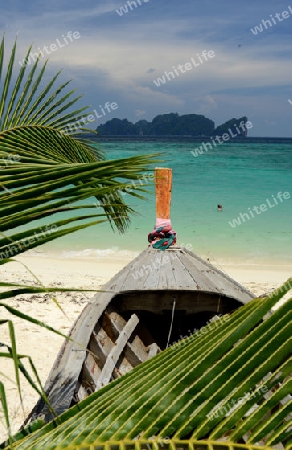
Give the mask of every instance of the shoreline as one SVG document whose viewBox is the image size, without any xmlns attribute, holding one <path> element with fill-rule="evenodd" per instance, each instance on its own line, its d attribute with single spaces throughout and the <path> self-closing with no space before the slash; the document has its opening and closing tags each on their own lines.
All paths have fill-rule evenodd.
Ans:
<svg viewBox="0 0 292 450">
<path fill-rule="evenodd" d="M 72 249 L 72 245 L 65 246 L 62 248 L 46 247 L 47 244 L 45 244 L 42 251 L 36 249 L 27 251 L 18 256 L 21 258 L 39 258 L 42 260 L 48 260 L 52 259 L 68 261 L 86 261 L 96 263 L 109 260 L 114 262 L 125 261 L 129 262 L 135 258 L 149 246 L 143 245 L 139 248 L 108 247 L 100 248 L 86 248 Z M 226 267 L 232 266 L 249 267 L 263 267 L 268 269 L 279 268 L 292 268 L 292 257 L 287 258 L 287 254 L 275 256 L 271 254 L 269 255 L 253 256 L 240 253 L 240 249 L 235 253 L 234 251 L 230 252 L 220 249 L 213 250 L 212 252 L 207 249 L 199 247 L 194 248 L 193 244 L 190 243 L 178 245 L 185 248 L 194 253 L 199 257 L 217 267 L 221 266 Z"/>
<path fill-rule="evenodd" d="M 1 273 L 3 277 L 15 283 L 15 276 L 19 284 L 25 284 L 38 285 L 38 278 L 43 285 L 52 287 L 55 286 L 59 287 L 97 289 L 102 286 L 121 270 L 137 256 L 140 252 L 131 252 L 131 254 L 115 254 L 99 256 L 74 256 L 66 257 L 60 254 L 56 255 L 43 254 L 38 254 L 28 252 L 13 259 L 15 260 L 1 267 Z M 292 276 L 292 264 L 287 263 L 279 264 L 270 262 L 266 264 L 262 263 L 257 264 L 248 262 L 240 263 L 228 260 L 216 261 L 208 259 L 209 263 L 251 291 L 251 286 L 259 285 L 263 287 L 254 292 L 255 296 L 264 294 L 265 285 L 268 289 L 275 288 Z"/>
<path fill-rule="evenodd" d="M 11 282 L 36 286 L 40 281 L 44 286 L 68 288 L 80 288 L 81 292 L 66 292 L 53 295 L 47 294 L 28 294 L 6 299 L 4 302 L 26 314 L 46 323 L 66 335 L 83 309 L 92 298 L 97 290 L 101 289 L 103 285 L 134 258 L 130 255 L 121 257 L 113 256 L 73 258 L 56 257 L 33 254 L 16 256 L 15 261 L 1 266 L 1 281 Z M 50 331 L 11 315 L 6 309 L 1 308 L 1 319 L 9 319 L 13 321 L 16 335 L 18 353 L 31 356 L 43 384 L 46 380 L 63 342 L 64 338 Z M 276 265 L 271 263 L 266 265 L 237 264 L 227 263 L 225 264 L 213 264 L 217 268 L 242 285 L 256 296 L 270 293 L 288 279 L 292 273 L 292 264 Z M 17 431 L 32 408 L 38 400 L 38 395 L 21 376 L 21 385 L 23 393 L 23 412 L 14 380 L 15 376 L 14 367 L 10 360 L 0 358 L 0 365 L 1 378 L 4 383 L 12 424 L 12 433 Z M 1 324 L 1 341 L 9 345 L 10 341 L 9 330 L 7 324 Z M 0 408 L 0 435 L 4 440 L 7 436 L 2 412 Z M 63 312 L 54 304 L 53 297 L 56 298 L 62 308 Z M 27 359 L 24 358 L 25 367 L 31 371 Z M 84 289 L 89 289 L 93 292 L 85 292 Z"/>
</svg>

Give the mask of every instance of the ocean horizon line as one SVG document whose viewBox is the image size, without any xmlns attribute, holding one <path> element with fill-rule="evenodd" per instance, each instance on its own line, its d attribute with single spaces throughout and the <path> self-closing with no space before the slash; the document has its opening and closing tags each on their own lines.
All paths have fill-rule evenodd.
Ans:
<svg viewBox="0 0 292 450">
<path fill-rule="evenodd" d="M 193 141 L 200 142 L 204 141 L 208 142 L 212 140 L 216 136 L 195 136 L 183 135 L 185 136 L 177 135 L 160 135 L 162 136 L 145 135 L 96 135 L 93 129 L 93 133 L 88 133 L 87 137 L 93 140 L 100 141 L 107 141 L 111 140 L 118 141 L 118 140 L 125 141 L 152 141 L 167 140 L 168 142 L 172 140 L 175 141 Z M 250 144 L 257 143 L 292 143 L 292 137 L 258 137 L 249 136 L 245 137 L 235 137 L 225 143 L 230 144 L 235 142 L 238 143 Z"/>
</svg>

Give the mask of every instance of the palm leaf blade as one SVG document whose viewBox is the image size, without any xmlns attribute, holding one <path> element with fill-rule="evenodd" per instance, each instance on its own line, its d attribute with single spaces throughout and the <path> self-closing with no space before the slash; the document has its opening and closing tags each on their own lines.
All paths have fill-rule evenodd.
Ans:
<svg viewBox="0 0 292 450">
<path fill-rule="evenodd" d="M 20 70 L 19 74 L 15 83 L 8 106 L 7 107 L 6 115 L 4 117 L 2 127 L 4 129 L 11 124 L 9 120 L 9 116 L 12 110 L 14 105 L 17 98 L 17 96 L 20 90 L 21 84 L 25 73 L 26 67 L 27 66 L 23 65 Z M 27 58 L 31 50 L 31 46 L 28 50 L 26 57 Z"/>
<path fill-rule="evenodd" d="M 30 109 L 31 110 L 26 111 L 25 115 L 22 117 L 22 121 L 21 124 L 27 124 L 25 125 L 34 124 L 38 122 L 34 120 L 38 117 L 38 115 L 43 112 L 43 102 L 57 79 L 61 73 L 61 69 L 52 79 L 43 90 L 35 100 Z"/>
<path fill-rule="evenodd" d="M 5 110 L 5 104 L 9 89 L 10 83 L 12 76 L 12 72 L 15 58 L 16 48 L 16 42 L 15 40 L 12 50 L 8 65 L 6 76 L 4 81 L 3 90 L 1 94 L 0 109 L 0 117 L 2 117 Z M 3 54 L 4 52 L 4 47 L 3 49 Z"/>
<path fill-rule="evenodd" d="M 138 179 L 149 166 L 152 157 L 140 157 L 121 161 L 108 161 L 104 164 L 104 154 L 83 138 L 74 139 L 64 133 L 66 125 L 83 118 L 82 113 L 88 107 L 80 107 L 73 112 L 73 107 L 80 97 L 75 98 L 73 90 L 67 92 L 68 82 L 55 86 L 60 71 L 41 90 L 48 61 L 41 65 L 39 56 L 32 55 L 34 63 L 29 71 L 31 46 L 28 50 L 16 77 L 12 76 L 16 52 L 16 39 L 11 52 L 6 73 L 3 78 L 4 36 L 0 45 L 0 74 L 2 90 L 0 104 L 0 158 L 1 162 L 0 181 L 0 266 L 13 261 L 11 257 L 62 236 L 98 224 L 107 220 L 121 232 L 125 230 L 129 223 L 132 210 L 124 201 L 121 194 L 131 180 Z M 10 338 L 11 344 L 0 343 L 8 349 L 7 353 L 1 352 L 0 356 L 12 359 L 15 364 L 16 383 L 19 389 L 20 383 L 19 371 L 24 375 L 34 389 L 47 401 L 43 390 L 35 384 L 20 360 L 24 355 L 17 355 L 16 340 L 12 322 L 9 322 Z M 57 291 L 42 287 L 21 286 L 0 282 L 0 300 L 21 294 Z M 47 326 L 1 302 L 0 307 L 5 308 L 12 314 L 40 326 Z M 7 419 L 6 423 L 9 431 L 9 419 L 4 389 L 0 394 Z M 52 222 L 43 230 L 39 219 L 52 217 Z M 55 215 L 69 211 L 71 215 L 61 219 Z M 36 371 L 31 361 L 31 369 L 40 384 Z M 145 189 L 133 187 L 133 190 L 142 191 Z M 63 176 L 62 183 L 57 182 Z M 6 323 L 0 320 L 0 325 Z M 94 203 L 94 196 L 98 203 Z M 56 331 L 49 327 L 49 331 Z"/>
<path fill-rule="evenodd" d="M 237 426 L 241 428 L 233 445 L 237 442 L 246 431 L 242 425 L 247 421 L 251 422 L 250 416 L 243 415 L 238 421 L 237 408 L 229 415 L 225 412 L 214 424 L 214 407 L 221 405 L 242 394 L 243 390 L 255 383 L 253 387 L 259 391 L 265 375 L 270 372 L 270 377 L 277 377 L 279 385 L 279 372 L 289 373 L 292 361 L 290 352 L 291 340 L 287 327 L 291 322 L 292 298 L 271 315 L 263 319 L 277 301 L 291 286 L 291 278 L 282 288 L 266 299 L 256 299 L 235 312 L 226 323 L 199 336 L 194 335 L 162 352 L 88 398 L 60 416 L 60 423 L 55 430 L 53 421 L 26 439 L 17 448 L 39 450 L 43 448 L 65 449 L 71 446 L 101 445 L 110 441 L 121 442 L 149 439 L 154 436 L 158 439 L 170 438 L 177 442 L 203 442 L 207 435 L 214 440 L 210 434 L 213 428 L 217 443 L 227 434 L 234 439 Z M 263 392 L 249 399 L 248 410 L 252 406 L 256 406 L 258 431 L 252 436 L 248 427 L 249 445 L 256 445 L 258 439 L 268 438 L 270 442 L 278 441 L 283 435 L 287 443 L 288 436 L 286 432 L 288 425 L 281 426 L 289 410 L 289 403 L 277 412 L 273 412 L 274 401 L 284 398 L 290 385 L 283 379 L 284 383 L 274 399 L 268 405 Z M 268 410 L 271 416 L 268 425 L 263 420 Z M 229 419 L 229 429 L 220 429 L 220 423 L 226 424 Z M 201 435 L 205 431 L 205 435 L 196 440 L 196 435 Z M 271 357 L 267 358 L 267 350 L 271 351 Z M 278 388 L 272 382 L 268 387 Z"/>
<path fill-rule="evenodd" d="M 14 127 L 20 125 L 22 121 L 23 116 L 27 113 L 29 106 L 33 100 L 35 94 L 43 78 L 44 73 L 46 68 L 47 63 L 46 61 L 40 71 L 39 75 L 37 77 L 34 82 L 34 75 L 37 69 L 39 61 L 39 57 L 33 65 L 23 88 L 23 91 L 14 110 L 10 123 L 10 127 Z"/>
</svg>

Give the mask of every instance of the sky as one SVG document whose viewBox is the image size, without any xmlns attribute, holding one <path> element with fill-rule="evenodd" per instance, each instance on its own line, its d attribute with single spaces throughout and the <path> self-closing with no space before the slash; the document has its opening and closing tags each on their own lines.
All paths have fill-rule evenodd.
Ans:
<svg viewBox="0 0 292 450">
<path fill-rule="evenodd" d="M 203 0 L 135 0 L 136 4 L 122 0 L 89 0 L 85 2 L 61 0 L 0 0 L 0 25 L 6 39 L 6 47 L 8 55 L 16 36 L 18 40 L 17 53 L 17 62 L 23 61 L 28 47 L 33 43 L 33 51 L 43 50 L 44 59 L 49 58 L 47 78 L 52 77 L 59 69 L 63 69 L 60 80 L 73 79 L 70 85 L 82 98 L 79 106 L 89 105 L 88 114 L 97 111 L 90 127 L 94 128 L 115 117 L 136 122 L 141 119 L 152 120 L 156 115 L 174 112 L 181 114 L 202 114 L 214 121 L 216 126 L 234 117 L 247 116 L 252 125 L 249 136 L 292 137 L 292 43 L 291 39 L 292 23 L 292 1 L 256 0 Z M 158 84 L 153 82 L 164 75 L 166 82 Z M 262 32 L 254 29 L 262 23 Z M 16 64 L 15 71 L 19 71 L 20 65 Z M 169 74 L 167 79 L 165 74 L 172 71 L 174 76 Z"/>
</svg>

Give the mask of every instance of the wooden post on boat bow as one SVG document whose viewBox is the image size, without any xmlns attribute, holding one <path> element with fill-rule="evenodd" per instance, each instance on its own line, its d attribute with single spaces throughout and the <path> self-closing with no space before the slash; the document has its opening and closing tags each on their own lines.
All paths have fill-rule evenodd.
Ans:
<svg viewBox="0 0 292 450">
<path fill-rule="evenodd" d="M 171 202 L 172 180 L 172 169 L 166 168 L 155 168 L 155 175 L 156 197 L 156 227 L 168 225 L 170 224 L 170 210 Z"/>
<path fill-rule="evenodd" d="M 171 195 L 172 185 L 172 170 L 168 168 L 156 168 L 155 171 L 156 203 L 156 221 L 154 230 L 148 234 L 148 241 L 155 249 L 164 250 L 168 249 L 170 245 L 176 244 L 176 232 L 172 228 L 170 216 Z"/>
</svg>

